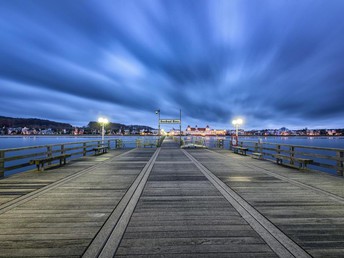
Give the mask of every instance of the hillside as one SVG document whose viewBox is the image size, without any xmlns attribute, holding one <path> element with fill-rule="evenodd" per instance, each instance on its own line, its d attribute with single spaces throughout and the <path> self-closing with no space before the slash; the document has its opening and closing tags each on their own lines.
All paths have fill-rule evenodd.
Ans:
<svg viewBox="0 0 344 258">
<path fill-rule="evenodd" d="M 0 116 L 0 128 L 15 128 L 22 127 L 41 129 L 46 129 L 50 128 L 54 130 L 72 129 L 74 127 L 71 125 L 66 123 L 62 123 L 53 121 L 34 118 L 14 118 L 10 117 Z M 111 130 L 143 130 L 141 129 L 150 130 L 154 130 L 151 127 L 142 125 L 128 125 L 117 123 L 109 123 L 106 127 L 106 129 Z M 99 130 L 100 126 L 98 122 L 92 121 L 85 127 L 92 130 Z"/>
<path fill-rule="evenodd" d="M 66 123 L 62 123 L 53 121 L 34 118 L 15 118 L 0 116 L 0 128 L 7 127 L 14 127 L 12 128 L 21 127 L 36 128 L 43 129 L 47 129 L 49 128 L 54 129 L 69 129 L 73 127 L 72 125 Z"/>
<path fill-rule="evenodd" d="M 105 126 L 106 129 L 111 130 L 120 130 L 118 129 L 125 130 L 140 130 L 144 129 L 145 130 L 154 130 L 154 128 L 148 126 L 140 125 L 127 125 L 119 123 L 111 123 L 111 122 Z M 91 121 L 87 126 L 87 128 L 92 129 L 99 129 L 99 123 L 95 121 Z"/>
</svg>

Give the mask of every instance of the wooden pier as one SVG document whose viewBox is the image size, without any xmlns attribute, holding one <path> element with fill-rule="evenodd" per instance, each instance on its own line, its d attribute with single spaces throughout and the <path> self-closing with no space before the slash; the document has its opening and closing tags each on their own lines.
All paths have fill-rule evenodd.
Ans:
<svg viewBox="0 0 344 258">
<path fill-rule="evenodd" d="M 273 163 L 235 154 L 227 150 L 181 149 L 170 139 L 163 141 L 162 148 L 139 148 L 128 150 L 113 150 L 99 156 L 87 156 L 71 161 L 65 166 L 40 172 L 31 171 L 14 175 L 0 180 L 0 257 L 227 257 L 344 257 L 344 179 L 319 172 L 298 170 L 279 166 Z"/>
</svg>

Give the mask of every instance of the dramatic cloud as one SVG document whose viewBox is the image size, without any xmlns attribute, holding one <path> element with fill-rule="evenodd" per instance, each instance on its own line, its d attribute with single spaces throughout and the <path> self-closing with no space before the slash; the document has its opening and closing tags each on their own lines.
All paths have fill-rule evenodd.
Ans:
<svg viewBox="0 0 344 258">
<path fill-rule="evenodd" d="M 229 128 L 231 120 L 237 116 L 245 118 L 245 128 L 287 127 L 294 128 L 344 127 L 344 17 L 342 13 L 344 2 L 340 0 L 324 1 L 320 0 L 288 1 L 264 0 L 260 1 L 244 0 L 179 0 L 169 1 L 159 0 L 79 1 L 11 0 L 0 3 L 0 115 L 19 117 L 36 117 L 83 125 L 103 114 L 115 122 L 156 126 L 157 119 L 153 110 L 160 108 L 164 118 L 177 117 L 182 108 L 184 124 Z"/>
</svg>

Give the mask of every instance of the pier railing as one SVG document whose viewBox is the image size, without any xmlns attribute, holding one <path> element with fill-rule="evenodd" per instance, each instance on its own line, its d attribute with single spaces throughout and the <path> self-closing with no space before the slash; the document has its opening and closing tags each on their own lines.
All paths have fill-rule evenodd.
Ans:
<svg viewBox="0 0 344 258">
<path fill-rule="evenodd" d="M 248 153 L 260 153 L 262 158 L 265 160 L 276 161 L 276 155 L 281 155 L 289 157 L 289 165 L 293 167 L 295 158 L 310 159 L 314 161 L 308 165 L 307 169 L 312 170 L 320 171 L 338 175 L 343 177 L 344 171 L 344 149 L 330 148 L 286 144 L 274 143 L 261 142 L 253 141 L 239 141 L 238 145 L 242 147 L 248 148 Z M 222 139 L 216 139 L 218 140 L 207 143 L 204 143 L 210 148 L 219 148 L 232 149 L 232 145 L 231 141 Z"/>
<path fill-rule="evenodd" d="M 47 158 L 63 154 L 72 154 L 69 159 L 73 159 L 88 155 L 92 155 L 95 153 L 94 148 L 102 146 L 106 146 L 110 149 L 150 147 L 156 147 L 157 143 L 157 139 L 150 138 L 146 139 L 108 139 L 104 140 L 104 143 L 100 140 L 77 142 L 72 142 L 57 144 L 35 146 L 16 148 L 4 149 L 0 149 L 0 178 L 5 176 L 6 172 L 14 173 L 28 170 L 34 168 L 34 165 L 29 164 L 31 159 Z M 54 164 L 59 161 L 56 161 L 51 163 Z"/>
<path fill-rule="evenodd" d="M 261 153 L 264 159 L 274 161 L 276 160 L 275 155 L 280 154 L 289 157 L 289 164 L 293 165 L 294 158 L 299 158 L 312 159 L 313 161 L 308 167 L 309 169 L 322 171 L 343 176 L 344 170 L 344 149 L 330 148 L 319 147 L 311 146 L 293 145 L 287 144 L 273 143 L 246 141 L 240 141 L 238 145 L 249 148 L 250 151 L 255 152 Z"/>
<path fill-rule="evenodd" d="M 290 166 L 294 166 L 294 162 L 295 158 L 310 159 L 314 161 L 310 164 L 308 164 L 307 169 L 310 170 L 320 171 L 343 176 L 344 172 L 344 149 L 330 148 L 286 144 L 249 141 L 240 141 L 239 139 L 238 145 L 242 147 L 248 148 L 248 154 L 255 153 L 259 153 L 264 160 L 276 161 L 276 155 L 282 155 L 288 157 Z M 184 137 L 183 141 L 186 144 L 191 143 L 203 145 L 209 148 L 232 149 L 232 143 L 228 138 L 220 137 L 222 138 L 202 137 Z"/>
</svg>

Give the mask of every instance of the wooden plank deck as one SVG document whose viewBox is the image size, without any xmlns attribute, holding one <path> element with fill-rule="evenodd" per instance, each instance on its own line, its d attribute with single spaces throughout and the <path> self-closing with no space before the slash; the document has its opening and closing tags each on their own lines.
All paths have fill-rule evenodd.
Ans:
<svg viewBox="0 0 344 258">
<path fill-rule="evenodd" d="M 196 150 L 182 150 L 168 138 L 159 149 L 136 149 L 128 151 L 112 151 L 99 157 L 87 157 L 70 163 L 63 167 L 39 173 L 31 171 L 0 180 L 0 257 L 187 257 L 344 257 L 344 178 L 313 172 L 304 172 L 279 166 L 272 163 L 233 154 L 228 151 Z"/>
</svg>

